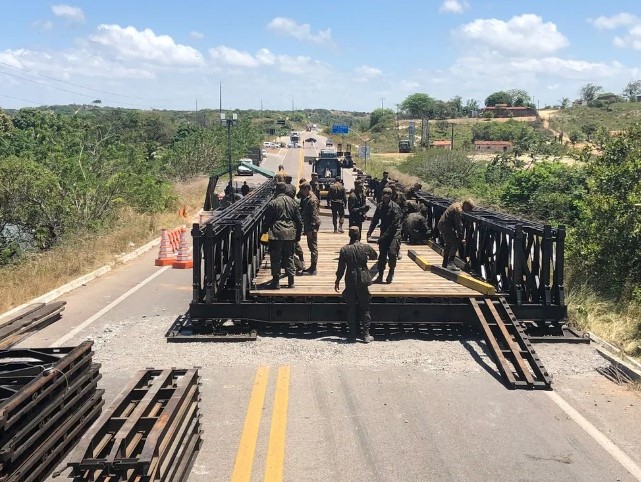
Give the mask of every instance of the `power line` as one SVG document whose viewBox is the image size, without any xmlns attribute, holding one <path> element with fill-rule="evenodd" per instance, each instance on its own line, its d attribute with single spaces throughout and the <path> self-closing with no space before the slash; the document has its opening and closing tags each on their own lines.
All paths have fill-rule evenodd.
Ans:
<svg viewBox="0 0 641 482">
<path fill-rule="evenodd" d="M 75 83 L 42 74 L 25 68 L 12 65 L 6 62 L 0 61 L 0 64 L 22 71 L 54 81 L 59 82 L 91 91 L 130 99 L 148 101 L 154 101 L 171 102 L 183 100 L 184 99 L 171 99 L 151 98 L 147 98 L 125 95 L 88 87 Z"/>
<path fill-rule="evenodd" d="M 43 103 L 15 97 L 3 94 L 0 94 L 0 97 L 4 97 L 9 99 L 16 100 L 24 102 L 31 103 L 37 105 L 43 105 Z"/>
<path fill-rule="evenodd" d="M 88 98 L 95 99 L 95 96 L 93 96 L 73 91 L 60 87 L 49 85 L 45 83 L 23 77 L 0 70 L 0 74 L 3 74 L 12 77 L 39 85 L 49 88 L 62 91 L 68 93 Z M 146 108 L 153 109 L 153 107 L 145 105 L 135 104 L 123 102 L 111 99 L 105 99 L 106 101 L 127 106 L 142 108 Z"/>
</svg>

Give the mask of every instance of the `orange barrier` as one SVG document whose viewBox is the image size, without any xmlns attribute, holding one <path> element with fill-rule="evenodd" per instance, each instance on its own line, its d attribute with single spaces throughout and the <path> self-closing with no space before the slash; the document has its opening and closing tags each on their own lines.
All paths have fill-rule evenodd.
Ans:
<svg viewBox="0 0 641 482">
<path fill-rule="evenodd" d="M 159 254 L 155 261 L 155 266 L 167 266 L 172 264 L 176 259 L 171 241 L 171 236 L 170 232 L 167 228 L 163 228 L 161 235 L 161 241 L 159 249 Z"/>
<path fill-rule="evenodd" d="M 193 267 L 193 262 L 192 257 L 189 250 L 189 243 L 187 239 L 187 230 L 184 226 L 180 231 L 180 243 L 176 260 L 172 263 L 172 267 L 176 269 L 189 269 Z"/>
</svg>

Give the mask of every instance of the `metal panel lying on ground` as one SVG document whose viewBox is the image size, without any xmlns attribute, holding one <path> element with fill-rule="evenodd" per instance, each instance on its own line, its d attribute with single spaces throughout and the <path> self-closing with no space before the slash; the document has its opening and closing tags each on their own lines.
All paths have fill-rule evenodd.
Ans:
<svg viewBox="0 0 641 482">
<path fill-rule="evenodd" d="M 103 403 L 102 398 L 103 390 L 97 390 L 100 364 L 92 363 L 92 342 L 85 342 L 74 348 L 43 348 L 0 350 L 0 482 L 24 482 L 44 480 L 55 468 L 77 441 L 80 435 L 99 414 Z"/>
<path fill-rule="evenodd" d="M 59 319 L 66 304 L 65 300 L 51 303 L 40 303 L 32 305 L 24 312 L 0 326 L 0 349 L 5 349 L 15 345 L 30 335 L 35 331 L 45 327 Z"/>
<path fill-rule="evenodd" d="M 199 449 L 201 440 L 201 427 L 199 405 L 200 398 L 199 389 L 200 381 L 198 370 L 194 369 L 168 369 L 164 370 L 150 369 L 140 371 L 127 387 L 84 436 L 70 458 L 68 466 L 72 467 L 72 476 L 76 482 L 85 481 L 151 481 L 179 482 L 186 480 Z"/>
</svg>

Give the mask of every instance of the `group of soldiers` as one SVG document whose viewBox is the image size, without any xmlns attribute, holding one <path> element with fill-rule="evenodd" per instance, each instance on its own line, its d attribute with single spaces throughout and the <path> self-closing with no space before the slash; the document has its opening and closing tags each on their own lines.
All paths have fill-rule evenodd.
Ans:
<svg viewBox="0 0 641 482">
<path fill-rule="evenodd" d="M 407 190 L 407 197 L 384 172 L 380 198 L 367 232 L 367 243 L 361 243 L 363 223 L 369 209 L 362 180 L 358 180 L 348 196 L 341 179 L 337 178 L 328 191 L 328 203 L 331 208 L 334 233 L 342 233 L 346 206 L 349 213 L 349 243 L 340 250 L 334 290 L 339 291 L 341 279 L 345 277 L 343 296 L 348 306 L 347 319 L 350 339 L 355 340 L 359 321 L 361 326 L 362 339 L 367 343 L 373 340 L 370 334 L 369 286 L 373 283 L 393 282 L 397 260 L 401 258 L 400 247 L 402 238 L 411 244 L 423 244 L 429 233 L 426 217 L 426 207 L 413 199 L 422 186 L 418 183 Z M 277 182 L 275 196 L 267 205 L 263 223 L 263 233 L 268 233 L 272 280 L 264 286 L 269 289 L 280 289 L 280 274 L 283 267 L 287 276 L 288 287 L 294 288 L 296 275 L 316 275 L 318 259 L 318 233 L 321 225 L 319 208 L 320 188 L 317 177 L 312 173 L 312 182 L 300 179 L 298 193 L 292 183 L 292 177 L 281 169 L 276 176 Z M 438 227 L 445 241 L 443 266 L 455 270 L 453 260 L 462 239 L 462 227 L 461 212 L 472 210 L 473 204 L 469 200 L 449 206 L 439 221 Z M 304 255 L 300 242 L 304 234 L 312 261 L 308 268 L 304 267 Z M 377 276 L 373 280 L 366 263 L 377 258 Z M 372 236 L 376 227 L 380 227 L 380 236 L 376 239 L 379 249 L 378 254 L 369 243 L 374 241 Z M 383 276 L 389 264 L 389 272 Z"/>
</svg>

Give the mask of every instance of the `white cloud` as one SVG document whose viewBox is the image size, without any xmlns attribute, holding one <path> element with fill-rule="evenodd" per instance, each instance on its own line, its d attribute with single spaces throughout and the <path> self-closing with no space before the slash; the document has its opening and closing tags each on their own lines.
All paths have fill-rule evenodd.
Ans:
<svg viewBox="0 0 641 482">
<path fill-rule="evenodd" d="M 65 18 L 74 24 L 79 24 L 85 22 L 85 17 L 82 8 L 61 4 L 59 5 L 53 5 L 51 8 L 54 15 L 56 16 Z"/>
<path fill-rule="evenodd" d="M 261 64 L 260 60 L 249 53 L 240 51 L 226 46 L 221 46 L 209 49 L 209 53 L 212 59 L 224 64 L 236 67 L 242 67 L 253 68 L 257 67 Z M 266 55 L 264 52 L 262 56 Z"/>
<path fill-rule="evenodd" d="M 189 35 L 190 35 L 191 38 L 196 40 L 200 40 L 204 39 L 205 35 L 201 32 L 197 31 L 191 31 Z"/>
<path fill-rule="evenodd" d="M 465 0 L 444 0 L 439 9 L 440 12 L 459 13 L 463 13 L 463 11 L 469 8 L 469 3 Z"/>
<path fill-rule="evenodd" d="M 627 13 L 620 13 L 615 15 L 607 17 L 605 16 L 600 16 L 595 19 L 588 19 L 588 22 L 592 23 L 596 27 L 600 29 L 606 29 L 610 30 L 615 29 L 619 27 L 637 24 L 641 22 L 640 18 L 633 14 Z"/>
<path fill-rule="evenodd" d="M 476 46 L 485 46 L 494 51 L 506 56 L 527 57 L 536 57 L 550 54 L 569 45 L 567 38 L 558 31 L 555 24 L 550 22 L 544 23 L 540 16 L 532 14 L 525 14 L 511 18 L 508 22 L 496 19 L 477 19 L 465 25 L 458 32 L 466 39 L 474 41 Z"/>
<path fill-rule="evenodd" d="M 37 20 L 32 23 L 33 27 L 40 30 L 44 31 L 48 31 L 53 29 L 53 22 L 50 20 Z"/>
<path fill-rule="evenodd" d="M 192 66 L 199 66 L 203 64 L 202 56 L 198 50 L 186 45 L 178 44 L 169 35 L 157 35 L 150 29 L 138 30 L 134 27 L 129 26 L 124 28 L 118 25 L 107 25 L 103 24 L 98 26 L 97 32 L 89 37 L 90 41 L 104 49 L 113 52 L 119 60 L 135 60 L 164 65 L 170 65 L 186 67 Z"/>
<path fill-rule="evenodd" d="M 354 73 L 357 79 L 363 81 L 371 79 L 376 77 L 380 77 L 382 75 L 382 71 L 380 69 L 366 65 L 362 65 L 354 68 Z"/>
<path fill-rule="evenodd" d="M 312 33 L 311 28 L 309 24 L 299 24 L 293 19 L 285 17 L 274 17 L 267 26 L 268 29 L 280 35 L 293 37 L 300 40 L 308 41 L 319 44 L 329 45 L 333 44 L 331 36 L 331 29 L 329 29 Z"/>
<path fill-rule="evenodd" d="M 257 68 L 263 66 L 272 66 L 283 72 L 287 72 L 293 74 L 300 74 L 313 70 L 313 66 L 317 64 L 310 57 L 300 56 L 277 55 L 266 49 L 260 49 L 255 55 L 225 46 L 220 46 L 209 49 L 209 54 L 215 62 L 237 68 Z"/>
<path fill-rule="evenodd" d="M 26 49 L 7 50 L 0 52 L 0 61 L 7 63 L 19 69 L 25 69 L 65 80 L 74 78 L 79 75 L 86 77 L 103 77 L 115 79 L 147 79 L 154 78 L 155 74 L 148 70 L 137 67 L 129 67 L 119 62 L 114 62 L 99 55 L 95 52 L 80 48 L 54 52 L 45 52 Z M 73 90 L 73 86 L 68 88 Z"/>
</svg>

